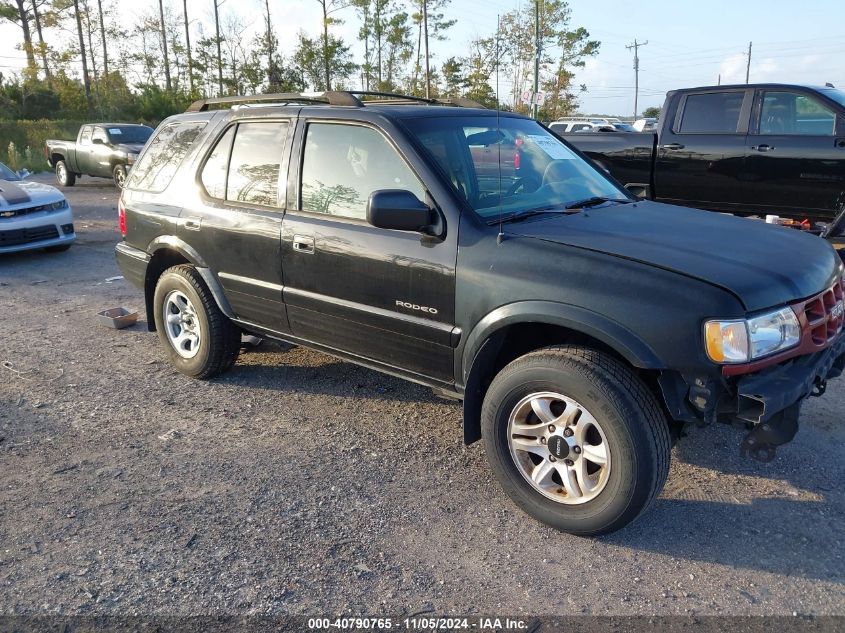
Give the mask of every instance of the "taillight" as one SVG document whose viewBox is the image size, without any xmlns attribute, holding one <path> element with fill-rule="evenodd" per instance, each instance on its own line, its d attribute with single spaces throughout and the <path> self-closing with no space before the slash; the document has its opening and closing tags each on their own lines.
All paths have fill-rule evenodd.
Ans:
<svg viewBox="0 0 845 633">
<path fill-rule="evenodd" d="M 517 151 L 514 153 L 513 162 L 515 171 L 520 169 L 521 159 L 520 153 L 521 152 Z"/>
<path fill-rule="evenodd" d="M 126 212 L 125 207 L 122 196 L 119 200 L 118 211 L 119 229 L 122 237 L 126 237 L 127 233 L 126 224 Z"/>
</svg>

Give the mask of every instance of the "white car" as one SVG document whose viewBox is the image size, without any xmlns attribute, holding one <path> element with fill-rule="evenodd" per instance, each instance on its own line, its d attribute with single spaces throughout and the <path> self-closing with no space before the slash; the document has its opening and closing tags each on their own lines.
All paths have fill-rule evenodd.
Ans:
<svg viewBox="0 0 845 633">
<path fill-rule="evenodd" d="M 45 184 L 24 181 L 29 172 L 16 173 L 0 162 L 0 254 L 40 248 L 55 252 L 68 249 L 76 238 L 73 222 L 72 211 L 63 194 L 56 188 Z"/>
</svg>

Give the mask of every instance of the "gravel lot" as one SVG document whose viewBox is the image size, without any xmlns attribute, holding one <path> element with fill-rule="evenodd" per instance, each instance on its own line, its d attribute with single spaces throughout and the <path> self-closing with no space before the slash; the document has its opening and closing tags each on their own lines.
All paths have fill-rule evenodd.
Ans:
<svg viewBox="0 0 845 633">
<path fill-rule="evenodd" d="M 156 335 L 145 330 L 142 294 L 123 280 L 105 281 L 120 274 L 114 260 L 117 193 L 108 181 L 86 178 L 66 193 L 75 211 L 79 240 L 66 254 L 28 253 L 0 258 L 0 614 L 404 614 L 432 608 L 438 614 L 845 614 L 844 380 L 830 384 L 827 396 L 806 403 L 799 435 L 769 466 L 739 458 L 740 433 L 727 427 L 696 429 L 674 450 L 672 471 L 664 494 L 647 515 L 611 537 L 589 540 L 557 533 L 524 516 L 505 498 L 487 467 L 482 445 L 462 445 L 460 406 L 427 390 L 308 350 L 266 343 L 241 357 L 233 372 L 210 382 L 197 382 L 176 373 L 165 361 Z M 94 313 L 118 305 L 141 310 L 141 322 L 129 330 L 113 331 L 96 324 Z"/>
</svg>

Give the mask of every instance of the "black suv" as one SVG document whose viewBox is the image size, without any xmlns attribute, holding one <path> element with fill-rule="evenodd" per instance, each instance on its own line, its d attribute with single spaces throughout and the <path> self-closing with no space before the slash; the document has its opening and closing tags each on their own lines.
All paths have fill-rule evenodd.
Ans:
<svg viewBox="0 0 845 633">
<path fill-rule="evenodd" d="M 145 291 L 148 319 L 178 371 L 207 379 L 234 365 L 243 333 L 284 339 L 463 398 L 465 442 L 483 439 L 490 463 L 507 494 L 529 514 L 558 529 L 586 536 L 616 530 L 636 518 L 660 492 L 669 469 L 671 443 L 686 423 L 735 422 L 750 428 L 741 450 L 764 461 L 795 435 L 801 402 L 845 369 L 843 265 L 833 248 L 820 238 L 761 222 L 638 200 L 577 151 L 529 118 L 468 105 L 347 92 L 328 92 L 321 95 L 270 95 L 203 101 L 161 124 L 130 174 L 120 204 L 121 241 L 115 251 L 125 276 Z"/>
</svg>

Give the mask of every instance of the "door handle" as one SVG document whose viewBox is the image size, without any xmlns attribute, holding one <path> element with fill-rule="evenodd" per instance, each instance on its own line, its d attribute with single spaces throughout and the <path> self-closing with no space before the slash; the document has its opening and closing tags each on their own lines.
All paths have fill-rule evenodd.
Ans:
<svg viewBox="0 0 845 633">
<path fill-rule="evenodd" d="M 757 146 L 752 146 L 750 149 L 753 151 L 763 152 L 774 151 L 776 147 L 766 144 L 762 144 Z"/>
<path fill-rule="evenodd" d="M 312 236 L 298 235 L 294 235 L 293 240 L 293 250 L 302 253 L 313 254 L 315 250 L 314 239 Z"/>
<path fill-rule="evenodd" d="M 184 221 L 184 227 L 186 230 L 199 231 L 201 228 L 202 218 L 186 218 Z"/>
<path fill-rule="evenodd" d="M 671 143 L 669 144 L 663 145 L 662 144 L 661 149 L 670 150 L 679 150 L 684 149 L 685 145 L 678 143 Z"/>
<path fill-rule="evenodd" d="M 835 140 L 835 145 L 836 147 L 841 149 L 845 149 L 845 138 L 839 138 Z"/>
</svg>

